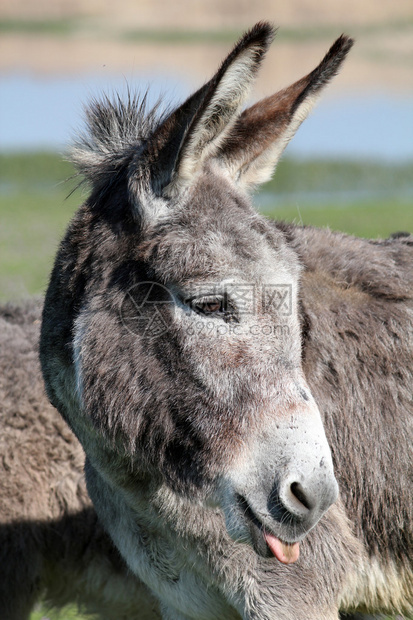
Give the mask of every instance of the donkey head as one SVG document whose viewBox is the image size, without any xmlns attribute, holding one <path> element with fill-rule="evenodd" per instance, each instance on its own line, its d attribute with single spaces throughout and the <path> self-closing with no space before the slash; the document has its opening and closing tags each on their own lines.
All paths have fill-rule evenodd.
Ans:
<svg viewBox="0 0 413 620">
<path fill-rule="evenodd" d="M 250 542 L 261 555 L 270 551 L 284 563 L 298 558 L 298 543 L 338 496 L 331 457 L 318 411 L 301 368 L 301 337 L 298 302 L 300 266 L 282 231 L 255 212 L 248 198 L 248 189 L 270 177 L 284 148 L 313 105 L 320 91 L 336 73 L 353 42 L 342 35 L 315 70 L 289 87 L 241 112 L 252 81 L 274 33 L 268 24 L 258 24 L 240 40 L 213 78 L 173 112 L 160 119 L 156 111 L 144 114 L 144 103 L 94 103 L 89 112 L 89 134 L 75 146 L 73 158 L 93 187 L 90 197 L 77 213 L 60 248 L 45 303 L 41 349 L 43 369 L 49 396 L 76 432 L 85 449 L 91 467 L 117 487 L 128 488 L 128 497 L 133 497 L 135 480 L 147 478 L 188 497 L 220 505 L 224 513 L 228 530 L 234 538 Z"/>
</svg>

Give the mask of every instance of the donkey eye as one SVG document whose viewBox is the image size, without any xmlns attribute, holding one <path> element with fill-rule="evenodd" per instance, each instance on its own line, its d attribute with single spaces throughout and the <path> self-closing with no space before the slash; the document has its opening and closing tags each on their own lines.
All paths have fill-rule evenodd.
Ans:
<svg viewBox="0 0 413 620">
<path fill-rule="evenodd" d="M 215 317 L 224 319 L 227 322 L 238 322 L 238 315 L 234 304 L 226 297 L 205 297 L 199 298 L 195 298 L 187 300 L 187 304 L 192 310 L 201 315 Z"/>
<path fill-rule="evenodd" d="M 189 304 L 192 309 L 197 312 L 204 315 L 223 314 L 225 311 L 224 304 L 224 300 L 221 298 L 199 298 L 197 299 L 189 300 Z"/>
</svg>

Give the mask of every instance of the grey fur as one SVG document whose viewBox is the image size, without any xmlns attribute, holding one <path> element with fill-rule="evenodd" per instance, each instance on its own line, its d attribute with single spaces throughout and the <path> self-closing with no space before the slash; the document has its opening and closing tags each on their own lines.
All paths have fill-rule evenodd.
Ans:
<svg viewBox="0 0 413 620">
<path fill-rule="evenodd" d="M 50 527 L 61 528 L 65 549 L 71 549 L 71 518 L 82 524 L 80 541 L 91 541 L 90 553 L 69 553 L 67 574 L 78 574 L 72 592 L 86 604 L 119 610 L 117 616 L 166 619 L 337 620 L 339 611 L 413 611 L 412 460 L 412 386 L 413 244 L 411 236 L 373 242 L 326 231 L 270 222 L 254 212 L 244 190 L 267 175 L 308 110 L 316 92 L 330 80 L 351 46 L 351 40 L 341 36 L 316 70 L 284 91 L 240 113 L 243 98 L 272 35 L 268 25 L 258 25 L 240 41 L 213 79 L 172 114 L 147 121 L 133 104 L 96 104 L 90 114 L 90 136 L 77 144 L 74 157 L 91 184 L 91 196 L 72 221 L 57 257 L 44 306 L 40 354 L 48 396 L 78 436 L 86 452 L 87 487 L 100 520 L 133 574 L 129 573 L 95 520 L 79 477 L 81 462 L 78 443 L 45 402 L 33 354 L 35 340 L 32 308 L 7 310 L 5 368 L 15 368 L 4 387 L 8 430 L 15 410 L 22 410 L 18 433 L 9 430 L 18 446 L 14 478 L 28 485 L 20 505 L 14 502 L 11 484 L 3 493 L 11 507 L 5 513 L 5 553 L 17 559 L 6 583 L 14 584 L 23 555 L 27 558 L 26 600 L 12 586 L 5 590 L 4 618 L 22 619 L 38 593 L 49 587 L 61 550 L 50 552 Z M 260 289 L 274 285 L 291 287 L 291 313 L 276 307 L 263 308 L 262 299 L 244 315 L 235 303 L 212 313 L 199 294 L 189 302 L 193 289 L 231 280 Z M 128 292 L 145 280 L 158 283 L 157 300 L 169 330 L 154 337 L 140 328 L 130 331 L 136 316 Z M 263 529 L 290 542 L 302 540 L 300 560 L 286 567 L 270 555 L 263 536 Z M 26 471 L 20 438 L 29 427 L 37 440 L 28 452 L 34 463 Z M 40 464 L 42 499 L 23 514 L 37 477 L 37 459 Z M 338 502 L 330 455 L 321 421 L 330 444 L 340 491 Z M 53 482 L 65 479 L 64 506 Z M 236 84 L 237 97 L 231 96 L 234 79 L 245 75 L 246 87 Z M 16 521 L 30 524 L 22 543 Z M 57 606 L 70 595 L 67 588 L 63 596 L 47 595 Z M 50 437 L 57 448 L 45 462 Z M 39 424 L 57 428 L 51 433 L 39 433 Z M 78 586 L 83 575 L 89 575 L 89 587 Z M 102 578 L 110 573 L 105 590 L 100 594 Z M 33 528 L 44 521 L 47 535 Z M 34 401 L 28 386 L 36 385 Z M 205 320 L 213 324 L 206 336 Z M 123 593 L 114 596 L 119 582 Z"/>
<path fill-rule="evenodd" d="M 5 620 L 26 620 L 35 602 L 42 598 L 48 605 L 60 608 L 75 601 L 86 610 L 97 613 L 106 620 L 124 620 L 136 617 L 136 608 L 140 610 L 139 618 L 147 620 L 156 618 L 157 603 L 129 572 L 99 523 L 87 493 L 83 474 L 84 454 L 80 444 L 56 410 L 49 404 L 40 372 L 38 348 L 42 301 L 36 300 L 22 306 L 6 305 L 0 309 L 0 455 L 0 619 Z"/>
</svg>

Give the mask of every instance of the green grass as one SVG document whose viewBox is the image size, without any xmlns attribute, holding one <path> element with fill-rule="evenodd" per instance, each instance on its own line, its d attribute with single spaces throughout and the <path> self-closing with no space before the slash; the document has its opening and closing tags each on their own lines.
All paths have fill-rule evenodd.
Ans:
<svg viewBox="0 0 413 620">
<path fill-rule="evenodd" d="M 102 37 L 116 39 L 137 44 L 163 44 L 167 45 L 180 44 L 194 45 L 199 44 L 232 44 L 243 32 L 244 28 L 234 29 L 228 28 L 199 30 L 191 29 L 127 29 L 119 30 L 110 24 L 103 27 L 100 21 L 91 15 L 87 17 L 78 15 L 68 18 L 32 19 L 0 19 L 0 34 L 20 34 L 51 35 L 64 37 L 76 35 L 86 30 Z M 277 40 L 281 42 L 307 43 L 312 41 L 331 40 L 341 32 L 348 32 L 357 38 L 365 38 L 374 35 L 408 33 L 413 31 L 413 17 L 407 19 L 373 23 L 360 24 L 348 23 L 298 26 L 294 27 L 286 26 L 279 29 L 277 33 Z"/>
<path fill-rule="evenodd" d="M 72 34 L 74 32 L 79 28 L 79 24 L 77 20 L 66 18 L 62 19 L 53 19 L 43 20 L 31 19 L 0 19 L 0 34 L 6 34 L 10 33 L 25 34 L 58 35 L 59 36 Z"/>
<path fill-rule="evenodd" d="M 242 30 L 232 30 L 228 29 L 218 30 L 182 30 L 176 29 L 166 30 L 131 29 L 120 32 L 119 37 L 122 41 L 141 44 L 145 43 L 166 45 L 183 44 L 193 45 L 196 44 L 229 44 L 235 41 L 242 34 Z"/>
<path fill-rule="evenodd" d="M 280 163 L 274 180 L 265 186 L 255 200 L 264 212 L 274 218 L 330 228 L 365 237 L 385 237 L 398 230 L 413 231 L 413 212 L 410 198 L 413 194 L 411 165 L 393 166 L 347 162 L 299 162 L 286 159 Z M 58 243 L 75 209 L 85 198 L 85 191 L 78 190 L 67 197 L 76 184 L 74 180 L 64 183 L 74 172 L 72 166 L 53 153 L 0 155 L 0 300 L 17 299 L 44 292 Z M 354 191 L 359 198 L 352 199 Z"/>
<path fill-rule="evenodd" d="M 413 196 L 413 162 L 394 165 L 384 163 L 333 159 L 329 160 L 294 160 L 286 158 L 281 161 L 272 180 L 264 186 L 263 190 L 273 192 L 277 195 L 294 192 L 304 192 L 308 195 L 327 192 L 345 194 L 347 202 L 352 200 L 352 196 L 363 193 L 379 196 L 386 196 L 398 199 L 404 195 Z"/>
<path fill-rule="evenodd" d="M 37 611 L 33 612 L 30 617 L 30 620 L 93 620 L 93 616 L 87 616 L 81 615 L 77 612 L 75 607 L 67 607 L 59 613 L 61 614 L 51 613 L 40 607 Z M 396 620 L 394 617 L 386 616 L 380 616 L 380 620 Z M 406 616 L 405 620 L 410 620 Z M 399 615 L 397 618 L 401 618 Z"/>
<path fill-rule="evenodd" d="M 30 615 L 30 620 L 93 620 L 96 616 L 84 615 L 80 615 L 78 611 L 76 606 L 68 606 L 59 612 L 50 611 L 41 606 L 37 606 L 35 611 Z"/>
<path fill-rule="evenodd" d="M 272 209 L 267 214 L 275 219 L 290 221 L 299 224 L 312 225 L 322 227 L 328 227 L 334 230 L 339 230 L 354 235 L 369 238 L 385 238 L 394 232 L 401 231 L 413 231 L 413 211 L 411 203 L 386 200 L 367 201 L 348 204 L 334 204 L 328 203 L 321 206 L 293 204 Z"/>
<path fill-rule="evenodd" d="M 10 154 L 0 153 L 0 179 L 2 183 L 13 184 L 15 190 L 26 188 L 32 188 L 33 184 L 40 186 L 45 183 L 51 184 L 55 186 L 59 185 L 74 173 L 72 165 L 56 153 L 52 152 L 41 152 L 16 153 Z"/>
<path fill-rule="evenodd" d="M 71 606 L 66 608 L 59 613 L 51 612 L 39 606 L 37 610 L 30 615 L 30 620 L 94 620 L 94 616 L 79 615 L 75 607 Z M 380 616 L 380 620 L 395 620 L 393 617 L 385 616 Z M 410 620 L 407 617 L 406 620 Z"/>
<path fill-rule="evenodd" d="M 348 25 L 342 24 L 310 25 L 294 27 L 284 26 L 277 31 L 277 42 L 307 43 L 312 41 L 332 40 L 342 32 L 351 33 L 355 38 L 388 33 L 396 34 L 413 31 L 413 19 L 355 25 L 351 21 Z M 177 44 L 232 43 L 243 33 L 243 29 L 234 30 L 228 29 L 198 30 L 178 29 L 134 29 L 122 31 L 119 35 L 122 40 L 137 43 Z"/>
<path fill-rule="evenodd" d="M 0 155 L 0 299 L 17 299 L 44 292 L 58 243 L 77 205 L 83 199 L 79 191 L 67 198 L 74 185 L 74 180 L 65 184 L 62 181 L 73 174 L 73 167 L 56 155 L 48 153 L 41 153 L 33 155 Z"/>
<path fill-rule="evenodd" d="M 257 202 L 263 212 L 272 217 L 298 223 L 330 228 L 366 238 L 386 237 L 397 231 L 413 231 L 413 163 L 394 165 L 353 161 L 297 161 L 285 159 L 281 161 L 273 180 L 263 187 L 261 194 L 257 198 Z"/>
<path fill-rule="evenodd" d="M 395 167 L 349 162 L 297 162 L 286 160 L 279 165 L 275 179 L 264 188 L 256 201 L 265 204 L 265 212 L 273 217 L 320 226 L 327 226 L 353 234 L 369 237 L 386 236 L 396 230 L 413 230 L 413 211 L 411 206 L 412 186 L 411 166 L 404 165 Z M 38 153 L 34 154 L 0 155 L 0 300 L 13 299 L 44 292 L 57 245 L 76 207 L 86 197 L 79 190 L 66 199 L 76 182 L 61 183 L 73 174 L 72 166 L 53 153 Z M 79 615 L 75 607 L 68 607 L 57 615 L 39 607 L 33 612 L 30 620 L 86 620 L 86 616 Z M 351 200 L 353 192 L 364 197 Z"/>
<path fill-rule="evenodd" d="M 64 189 L 57 190 L 50 187 L 50 191 L 23 191 L 13 195 L 0 197 L 0 295 L 2 299 L 23 297 L 44 292 L 58 242 L 74 210 L 74 199 L 66 201 Z"/>
</svg>

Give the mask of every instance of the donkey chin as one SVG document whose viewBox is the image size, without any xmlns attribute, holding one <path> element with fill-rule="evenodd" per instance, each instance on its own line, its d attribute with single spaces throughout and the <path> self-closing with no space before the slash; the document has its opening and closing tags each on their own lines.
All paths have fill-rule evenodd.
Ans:
<svg viewBox="0 0 413 620">
<path fill-rule="evenodd" d="M 338 485 L 334 475 L 331 453 L 329 448 L 316 404 L 312 401 L 305 407 L 298 407 L 283 418 L 277 415 L 277 423 L 270 424 L 263 435 L 254 439 L 248 450 L 221 482 L 221 502 L 229 535 L 236 541 L 250 544 L 261 557 L 275 557 L 281 562 L 287 564 L 295 562 L 299 556 L 300 543 L 338 497 Z"/>
</svg>

